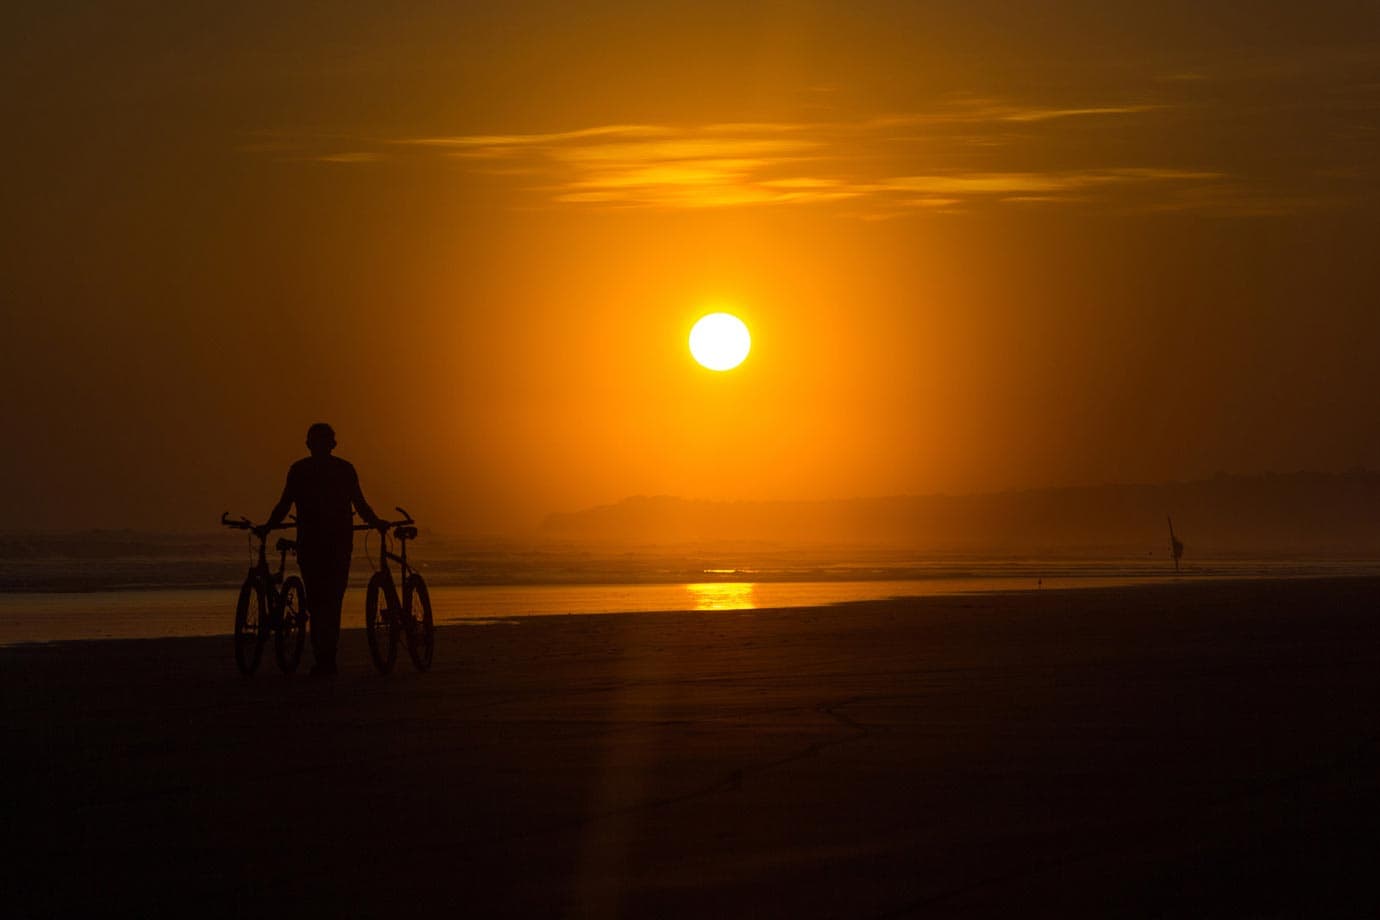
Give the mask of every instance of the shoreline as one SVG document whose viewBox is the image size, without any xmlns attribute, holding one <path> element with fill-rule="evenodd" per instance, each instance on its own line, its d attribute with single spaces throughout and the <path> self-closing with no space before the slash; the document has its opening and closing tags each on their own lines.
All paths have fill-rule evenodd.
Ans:
<svg viewBox="0 0 1380 920">
<path fill-rule="evenodd" d="M 1378 578 L 1380 574 L 1357 570 L 1345 573 L 1250 574 L 1086 575 L 1038 579 L 1034 585 L 1028 575 L 893 580 L 885 579 L 631 584 L 627 583 L 564 585 L 432 586 L 432 594 L 437 626 L 546 617 L 725 612 L 733 610 L 812 609 L 930 597 L 1174 587 L 1192 584 L 1315 581 Z M 153 640 L 164 638 L 229 637 L 235 589 L 168 587 L 145 591 L 0 593 L 0 648 L 78 642 Z M 343 630 L 362 630 L 362 609 L 349 604 L 363 596 L 362 586 L 351 585 L 347 599 Z M 176 631 L 158 631 L 161 624 L 175 626 Z M 485 606 L 481 612 L 470 612 L 475 605 Z"/>
<path fill-rule="evenodd" d="M 1380 575 L 1380 562 L 1365 554 L 1281 555 L 1233 554 L 1197 557 L 1178 574 L 1155 557 L 1119 555 L 1056 555 L 908 554 L 902 562 L 891 556 L 870 557 L 854 552 L 787 565 L 790 553 L 778 552 L 768 561 L 706 553 L 692 562 L 678 557 L 645 557 L 611 566 L 608 559 L 569 560 L 553 566 L 527 564 L 481 570 L 443 557 L 420 567 L 432 587 L 469 588 L 567 588 L 624 585 L 650 587 L 701 581 L 751 581 L 764 584 L 893 581 L 925 582 L 950 579 L 1057 578 L 1109 577 L 1151 579 L 1183 577 Z M 95 570 L 72 575 L 73 559 L 16 560 L 0 558 L 0 596 L 78 595 L 168 591 L 237 590 L 243 575 L 242 559 L 191 562 L 191 574 L 179 568 L 183 563 L 147 559 L 95 560 Z M 349 586 L 363 588 L 371 573 L 366 560 L 356 557 Z"/>
</svg>

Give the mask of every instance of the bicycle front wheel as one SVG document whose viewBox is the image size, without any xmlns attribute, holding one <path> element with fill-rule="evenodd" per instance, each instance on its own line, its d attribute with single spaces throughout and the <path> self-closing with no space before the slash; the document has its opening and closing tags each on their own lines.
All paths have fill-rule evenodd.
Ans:
<svg viewBox="0 0 1380 920">
<path fill-rule="evenodd" d="M 281 597 L 282 608 L 275 636 L 275 651 L 278 664 L 283 673 L 293 673 L 299 665 L 303 650 L 308 624 L 308 614 L 304 584 L 300 578 L 294 575 L 285 580 Z"/>
<path fill-rule="evenodd" d="M 429 592 L 423 578 L 414 572 L 404 583 L 404 608 L 410 624 L 408 648 L 415 667 L 420 671 L 427 671 L 431 665 L 434 651 L 434 627 Z"/>
<path fill-rule="evenodd" d="M 366 631 L 371 657 L 376 668 L 382 674 L 390 674 L 395 662 L 399 637 L 398 622 L 399 607 L 392 583 L 380 572 L 376 572 L 369 580 L 366 597 Z"/>
<path fill-rule="evenodd" d="M 247 577 L 241 588 L 237 603 L 234 627 L 234 645 L 236 662 L 241 674 L 252 675 L 258 668 L 263 647 L 268 635 L 269 624 L 267 594 L 262 579 L 252 575 Z"/>
</svg>

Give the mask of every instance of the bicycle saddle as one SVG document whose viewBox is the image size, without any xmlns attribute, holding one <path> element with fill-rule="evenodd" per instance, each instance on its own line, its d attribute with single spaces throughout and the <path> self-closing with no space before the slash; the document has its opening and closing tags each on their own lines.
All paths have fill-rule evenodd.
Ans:
<svg viewBox="0 0 1380 920">
<path fill-rule="evenodd" d="M 289 551 L 295 551 L 298 543 L 294 540 L 286 538 L 278 538 L 276 545 L 276 551 L 280 552 Z"/>
<path fill-rule="evenodd" d="M 416 538 L 418 532 L 416 526 L 406 526 L 404 527 L 398 527 L 395 531 L 395 536 L 399 539 L 407 540 Z"/>
</svg>

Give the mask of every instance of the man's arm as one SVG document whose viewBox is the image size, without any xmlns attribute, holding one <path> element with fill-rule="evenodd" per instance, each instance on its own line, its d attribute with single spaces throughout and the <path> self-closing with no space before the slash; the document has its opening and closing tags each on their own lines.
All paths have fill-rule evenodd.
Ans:
<svg viewBox="0 0 1380 920">
<path fill-rule="evenodd" d="M 381 531 L 386 530 L 388 526 L 387 522 L 378 517 L 362 494 L 357 473 L 352 470 L 352 486 L 351 501 L 363 520 L 371 526 Z"/>
<path fill-rule="evenodd" d="M 281 497 L 281 498 L 271 511 L 267 521 L 256 530 L 261 536 L 266 534 L 274 527 L 281 523 L 288 513 L 294 501 L 292 476 L 290 471 Z"/>
</svg>

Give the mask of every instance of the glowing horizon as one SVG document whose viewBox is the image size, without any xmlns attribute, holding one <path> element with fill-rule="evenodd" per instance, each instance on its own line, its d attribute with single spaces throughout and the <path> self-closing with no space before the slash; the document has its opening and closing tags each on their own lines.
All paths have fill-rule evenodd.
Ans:
<svg viewBox="0 0 1380 920">
<path fill-rule="evenodd" d="M 1201 479 L 1218 472 L 1380 469 L 1376 223 L 1380 218 L 1380 60 L 1372 12 L 1350 4 L 1154 7 L 935 2 L 870 9 L 811 4 L 524 4 L 521 9 L 437 5 L 401 17 L 373 8 L 154 8 L 147 17 L 100 5 L 62 12 L 24 0 L 5 35 L 8 193 L 5 251 L 7 425 L 15 447 L 0 454 L 15 527 L 198 529 L 228 507 L 253 510 L 272 500 L 310 422 L 329 420 L 376 507 L 399 505 L 454 533 L 529 532 L 545 514 L 653 494 L 719 501 L 799 501 Z M 736 371 L 704 371 L 686 351 L 688 331 L 705 312 L 738 314 L 756 342 Z"/>
</svg>

